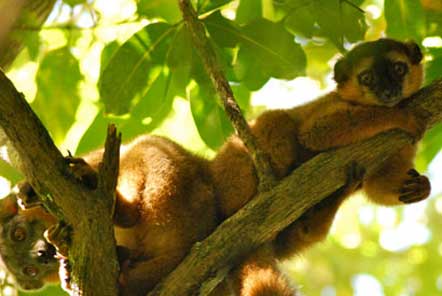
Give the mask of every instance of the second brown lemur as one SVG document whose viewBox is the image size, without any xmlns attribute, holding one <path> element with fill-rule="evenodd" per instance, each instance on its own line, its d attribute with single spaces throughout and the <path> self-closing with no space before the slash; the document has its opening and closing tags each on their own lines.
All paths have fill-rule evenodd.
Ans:
<svg viewBox="0 0 442 296">
<path fill-rule="evenodd" d="M 122 153 L 118 189 L 117 209 L 115 217 L 117 244 L 130 251 L 121 262 L 122 270 L 120 280 L 123 295 L 138 295 L 138 290 L 144 293 L 176 266 L 194 243 L 208 235 L 218 222 L 216 211 L 223 220 L 232 215 L 248 202 L 257 192 L 257 178 L 250 155 L 238 137 L 233 136 L 226 142 L 213 161 L 208 162 L 192 155 L 176 144 L 166 139 L 154 137 L 143 137 L 128 146 Z M 391 129 L 399 128 L 409 133 L 418 141 L 426 125 L 416 115 L 400 106 L 400 102 L 417 91 L 422 83 L 423 71 L 421 63 L 422 53 L 414 42 L 402 42 L 387 39 L 359 44 L 336 63 L 334 70 L 337 89 L 313 102 L 293 109 L 268 111 L 259 116 L 251 125 L 252 130 L 262 148 L 269 154 L 277 178 L 283 178 L 300 165 L 323 151 L 354 143 Z M 349 195 L 362 186 L 369 199 L 379 204 L 388 205 L 411 203 L 424 199 L 429 195 L 430 185 L 427 178 L 412 168 L 416 145 L 406 145 L 399 153 L 392 157 L 376 172 L 363 176 L 364 169 L 356 165 L 349 165 L 348 184 L 310 209 L 280 233 L 269 243 L 242 259 L 230 275 L 211 295 L 227 295 L 256 296 L 265 295 L 286 296 L 294 294 L 294 290 L 277 268 L 277 260 L 287 258 L 302 251 L 325 237 L 340 205 Z M 86 162 L 94 168 L 97 164 L 102 152 L 97 152 L 85 157 Z M 2 239 L 8 241 L 12 237 L 8 234 Z"/>
<path fill-rule="evenodd" d="M 264 112 L 252 123 L 251 128 L 259 144 L 270 157 L 275 174 L 280 179 L 286 176 L 298 166 L 323 151 L 355 143 L 391 129 L 401 129 L 413 136 L 416 141 L 421 139 L 426 124 L 417 115 L 402 107 L 400 103 L 420 89 L 423 79 L 422 53 L 415 42 L 402 42 L 390 39 L 380 39 L 376 41 L 362 43 L 356 46 L 336 63 L 334 69 L 334 78 L 337 84 L 336 90 L 305 105 L 285 110 L 277 110 Z M 245 292 L 240 295 L 253 295 L 246 292 L 254 289 L 248 283 L 260 270 L 267 274 L 269 285 L 266 287 L 255 281 L 257 289 L 280 291 L 286 287 L 289 291 L 289 285 L 282 280 L 278 271 L 273 268 L 275 259 L 285 259 L 299 252 L 326 237 L 338 208 L 346 198 L 361 186 L 368 199 L 378 204 L 390 206 L 417 202 L 428 197 L 430 193 L 430 184 L 428 178 L 419 174 L 412 166 L 416 150 L 416 144 L 404 146 L 398 153 L 391 157 L 376 171 L 364 176 L 361 184 L 363 169 L 358 167 L 350 169 L 348 184 L 307 211 L 298 219 L 277 235 L 265 253 L 267 257 L 251 255 L 252 259 L 236 269 L 241 279 L 234 278 L 238 290 Z M 251 158 L 242 142 L 237 136 L 233 136 L 224 145 L 211 164 L 211 168 L 221 215 L 225 218 L 232 215 L 256 195 L 258 181 Z M 290 295 L 276 292 L 268 295 Z M 257 264 L 259 258 L 264 258 L 261 264 Z"/>
</svg>

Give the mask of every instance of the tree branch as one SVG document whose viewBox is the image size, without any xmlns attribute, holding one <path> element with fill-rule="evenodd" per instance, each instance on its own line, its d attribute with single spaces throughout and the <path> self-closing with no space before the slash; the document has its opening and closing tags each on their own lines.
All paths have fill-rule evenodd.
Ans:
<svg viewBox="0 0 442 296">
<path fill-rule="evenodd" d="M 210 282 L 212 276 L 216 276 L 218 270 L 224 270 L 231 264 L 263 243 L 271 239 L 279 232 L 294 221 L 308 209 L 344 185 L 346 181 L 346 167 L 350 162 L 355 161 L 365 167 L 369 173 L 376 169 L 390 156 L 395 154 L 404 145 L 412 142 L 412 138 L 404 132 L 397 130 L 393 130 L 374 137 L 366 141 L 322 154 L 303 164 L 271 190 L 260 194 L 252 200 L 243 208 L 223 223 L 203 242 L 195 244 L 190 253 L 178 267 L 148 295 L 192 295 L 197 294 L 199 287 L 205 286 L 205 282 Z M 428 124 L 427 129 L 442 120 L 442 80 L 434 82 L 417 93 L 404 107 L 417 114 Z"/>
<path fill-rule="evenodd" d="M 20 157 L 22 173 L 54 215 L 61 220 L 72 226 L 73 232 L 68 256 L 72 270 L 71 277 L 73 281 L 74 295 L 117 295 L 117 286 L 118 268 L 114 238 L 112 215 L 112 196 L 109 192 L 116 183 L 118 155 L 115 151 L 119 149 L 119 140 L 114 131 L 110 133 L 109 155 L 105 159 L 104 168 L 113 168 L 113 173 L 109 174 L 107 169 L 100 173 L 99 182 L 106 178 L 115 178 L 115 180 L 107 180 L 105 185 L 100 183 L 97 190 L 91 190 L 82 185 L 71 172 L 67 163 L 52 141 L 48 133 L 25 100 L 22 94 L 18 92 L 6 76 L 0 70 L 0 125 Z"/>
<path fill-rule="evenodd" d="M 269 156 L 258 147 L 257 142 L 241 112 L 240 108 L 235 100 L 232 90 L 223 72 L 215 52 L 206 34 L 204 26 L 198 19 L 196 12 L 189 0 L 178 0 L 184 21 L 190 33 L 194 45 L 199 55 L 216 91 L 221 100 L 226 113 L 233 125 L 238 135 L 249 151 L 254 163 L 258 175 L 259 183 L 259 191 L 265 191 L 271 188 L 275 181 Z"/>
</svg>

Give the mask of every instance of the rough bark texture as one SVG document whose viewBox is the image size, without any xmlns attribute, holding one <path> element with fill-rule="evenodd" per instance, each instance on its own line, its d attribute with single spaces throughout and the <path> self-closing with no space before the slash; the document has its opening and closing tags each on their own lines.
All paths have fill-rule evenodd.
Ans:
<svg viewBox="0 0 442 296">
<path fill-rule="evenodd" d="M 71 265 L 74 295 L 117 295 L 117 286 L 118 266 L 117 262 L 112 218 L 112 210 L 114 187 L 116 183 L 119 143 L 119 139 L 116 135 L 115 130 L 110 130 L 107 156 L 99 177 L 100 182 L 98 190 L 89 190 L 78 181 L 71 172 L 65 160 L 53 143 L 49 135 L 42 124 L 24 99 L 22 94 L 18 92 L 6 76 L 0 70 L 0 125 L 20 157 L 22 172 L 26 179 L 43 198 L 46 206 L 61 220 L 73 227 L 72 242 L 68 254 Z"/>
<path fill-rule="evenodd" d="M 318 155 L 310 161 L 305 163 L 277 185 L 271 191 L 260 194 L 236 214 L 227 220 L 221 225 L 204 241 L 195 245 L 190 253 L 178 267 L 148 295 L 198 295 L 200 287 L 211 281 L 219 281 L 225 272 L 216 274 L 218 270 L 225 270 L 228 265 L 268 240 L 299 217 L 303 212 L 344 185 L 346 180 L 345 168 L 352 160 L 366 167 L 368 173 L 374 170 L 390 156 L 395 153 L 404 145 L 412 142 L 412 138 L 402 131 L 392 130 L 360 143 Z M 427 129 L 442 121 L 442 81 L 436 81 L 416 94 L 403 106 L 420 115 L 424 121 L 428 123 Z"/>
<path fill-rule="evenodd" d="M 269 156 L 257 146 L 257 142 L 241 112 L 240 108 L 237 103 L 234 97 L 233 92 L 222 70 L 215 51 L 206 35 L 205 29 L 203 25 L 198 19 L 197 13 L 192 6 L 189 0 L 178 0 L 183 17 L 183 19 L 190 33 L 194 45 L 200 57 L 216 91 L 222 102 L 225 111 L 237 133 L 249 150 L 256 168 L 259 180 L 259 187 L 260 191 L 265 191 L 271 188 L 275 181 L 271 165 Z"/>
</svg>

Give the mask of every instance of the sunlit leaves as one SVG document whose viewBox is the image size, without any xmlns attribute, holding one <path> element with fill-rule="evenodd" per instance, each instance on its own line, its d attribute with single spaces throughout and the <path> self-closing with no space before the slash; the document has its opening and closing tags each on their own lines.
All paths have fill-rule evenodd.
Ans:
<svg viewBox="0 0 442 296">
<path fill-rule="evenodd" d="M 150 75 L 155 65 L 159 65 L 164 62 L 175 28 L 163 23 L 158 23 L 147 26 L 135 34 L 119 48 L 117 52 L 112 57 L 103 71 L 99 83 L 99 88 L 101 99 L 105 105 L 106 112 L 117 114 L 123 114 L 129 112 L 132 104 L 138 100 L 142 99 L 148 88 Z"/>
<path fill-rule="evenodd" d="M 36 78 L 38 89 L 37 95 L 32 105 L 33 108 L 49 131 L 56 142 L 59 143 L 63 140 L 65 135 L 75 120 L 75 116 L 80 100 L 78 93 L 79 82 L 84 78 L 80 72 L 78 60 L 72 55 L 68 48 L 64 47 L 48 53 L 41 62 L 38 70 Z"/>
<path fill-rule="evenodd" d="M 343 49 L 343 45 L 344 41 L 354 42 L 362 39 L 366 30 L 365 15 L 363 11 L 357 6 L 361 4 L 361 1 L 350 0 L 346 1 L 342 0 L 315 0 L 311 1 L 305 0 L 288 0 L 275 5 L 287 14 L 284 21 L 287 28 L 290 32 L 309 38 L 315 37 L 325 37 L 331 40 L 339 49 Z"/>
<path fill-rule="evenodd" d="M 410 39 L 421 40 L 425 33 L 425 21 L 424 12 L 421 5 L 420 0 L 390 0 L 385 2 L 384 6 L 385 12 L 385 16 L 387 23 L 387 33 L 390 37 L 402 39 Z"/>
</svg>

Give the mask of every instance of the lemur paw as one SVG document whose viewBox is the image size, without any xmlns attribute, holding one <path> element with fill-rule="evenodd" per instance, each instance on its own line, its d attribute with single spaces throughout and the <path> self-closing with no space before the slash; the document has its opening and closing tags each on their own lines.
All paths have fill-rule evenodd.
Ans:
<svg viewBox="0 0 442 296">
<path fill-rule="evenodd" d="M 98 183 L 97 174 L 93 168 L 81 158 L 74 157 L 70 155 L 64 158 L 69 166 L 72 172 L 76 179 L 77 179 L 83 184 L 87 187 L 91 189 L 95 189 Z"/>
<path fill-rule="evenodd" d="M 419 174 L 415 169 L 410 169 L 406 174 L 410 177 L 404 181 L 402 186 L 398 193 L 400 193 L 399 198 L 400 201 L 406 204 L 417 202 L 426 199 L 430 195 L 431 189 L 431 185 L 427 177 Z"/>
<path fill-rule="evenodd" d="M 26 209 L 41 205 L 41 201 L 36 193 L 30 184 L 26 181 L 22 181 L 17 184 L 17 195 L 18 203 L 21 208 Z"/>
<path fill-rule="evenodd" d="M 62 221 L 50 227 L 50 228 L 45 231 L 44 235 L 47 241 L 56 247 L 57 253 L 63 257 L 67 258 L 68 252 L 70 245 L 71 240 L 72 228 L 68 225 Z"/>
</svg>

